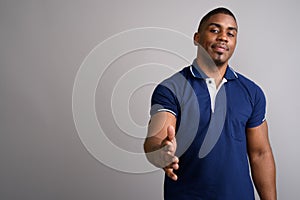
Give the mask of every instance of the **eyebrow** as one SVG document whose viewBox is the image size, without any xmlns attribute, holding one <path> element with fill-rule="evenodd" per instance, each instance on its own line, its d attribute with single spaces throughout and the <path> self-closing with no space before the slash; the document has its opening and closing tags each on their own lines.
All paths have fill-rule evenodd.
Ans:
<svg viewBox="0 0 300 200">
<path fill-rule="evenodd" d="M 221 25 L 217 23 L 210 23 L 209 26 L 217 26 L 215 27 L 221 28 Z M 237 32 L 238 31 L 236 27 L 228 27 L 229 30 L 233 30 Z"/>
</svg>

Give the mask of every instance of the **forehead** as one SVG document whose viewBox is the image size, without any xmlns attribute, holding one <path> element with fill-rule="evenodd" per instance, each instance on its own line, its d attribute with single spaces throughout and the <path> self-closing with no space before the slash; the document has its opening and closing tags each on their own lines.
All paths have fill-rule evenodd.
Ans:
<svg viewBox="0 0 300 200">
<path fill-rule="evenodd" d="M 224 28 L 236 28 L 237 30 L 237 24 L 234 18 L 231 16 L 227 14 L 220 13 L 218 14 L 213 15 L 205 22 L 204 26 L 207 27 L 211 25 L 212 24 L 218 24 Z"/>
</svg>

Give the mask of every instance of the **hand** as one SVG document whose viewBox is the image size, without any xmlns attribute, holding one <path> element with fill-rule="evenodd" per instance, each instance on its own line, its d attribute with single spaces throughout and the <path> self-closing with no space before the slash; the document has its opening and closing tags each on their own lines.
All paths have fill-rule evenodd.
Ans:
<svg viewBox="0 0 300 200">
<path fill-rule="evenodd" d="M 175 130 L 173 126 L 169 126 L 167 129 L 167 137 L 162 141 L 161 146 L 162 149 L 161 154 L 161 161 L 164 163 L 163 168 L 168 177 L 174 180 L 175 182 L 178 178 L 177 176 L 173 171 L 173 170 L 177 170 L 179 167 L 178 162 L 179 164 L 179 159 L 175 154 L 177 146 L 175 135 Z"/>
</svg>

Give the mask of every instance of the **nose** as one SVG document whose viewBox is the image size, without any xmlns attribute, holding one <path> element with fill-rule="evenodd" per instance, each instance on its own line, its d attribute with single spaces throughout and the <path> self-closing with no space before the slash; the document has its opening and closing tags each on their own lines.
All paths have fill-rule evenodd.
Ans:
<svg viewBox="0 0 300 200">
<path fill-rule="evenodd" d="M 228 37 L 226 32 L 225 31 L 221 31 L 218 35 L 217 40 L 219 41 L 228 42 Z"/>
</svg>

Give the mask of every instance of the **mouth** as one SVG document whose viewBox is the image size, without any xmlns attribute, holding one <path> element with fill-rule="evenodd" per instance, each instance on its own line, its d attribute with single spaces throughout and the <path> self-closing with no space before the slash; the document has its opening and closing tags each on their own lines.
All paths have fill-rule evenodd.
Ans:
<svg viewBox="0 0 300 200">
<path fill-rule="evenodd" d="M 218 53 L 223 53 L 227 51 L 229 51 L 229 49 L 227 45 L 223 44 L 213 44 L 212 47 L 213 50 Z"/>
</svg>

